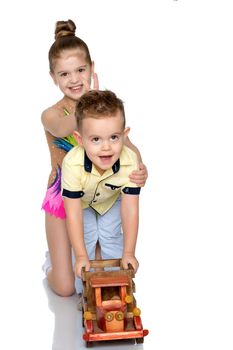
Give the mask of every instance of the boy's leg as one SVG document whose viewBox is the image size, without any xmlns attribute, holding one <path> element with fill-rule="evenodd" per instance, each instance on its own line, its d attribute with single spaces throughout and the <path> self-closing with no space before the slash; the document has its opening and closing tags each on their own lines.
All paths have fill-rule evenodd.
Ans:
<svg viewBox="0 0 233 350">
<path fill-rule="evenodd" d="M 120 208 L 121 202 L 120 197 L 106 214 L 102 215 L 98 215 L 97 221 L 98 223 L 98 230 L 99 240 L 101 251 L 101 255 L 103 259 L 107 259 L 120 258 L 122 257 L 123 247 L 123 237 L 121 225 L 121 221 Z"/>
<path fill-rule="evenodd" d="M 89 257 L 89 259 L 95 259 L 95 254 L 98 237 L 97 217 L 96 213 L 93 209 L 89 208 L 87 208 L 83 210 L 83 215 L 84 233 L 84 237 L 86 249 Z"/>
<path fill-rule="evenodd" d="M 95 211 L 90 208 L 87 208 L 83 210 L 84 235 L 85 244 L 89 259 L 91 260 L 95 259 L 96 250 L 98 238 L 97 225 L 97 217 Z M 82 291 L 82 283 L 80 278 L 76 278 L 75 285 L 75 286 L 77 293 L 83 292 Z M 75 261 L 75 259 L 73 255 L 73 264 Z"/>
<path fill-rule="evenodd" d="M 95 259 L 97 260 L 101 260 L 102 259 L 100 245 L 99 244 L 99 240 L 96 245 L 95 255 Z"/>
<path fill-rule="evenodd" d="M 63 296 L 68 296 L 72 295 L 75 291 L 74 284 L 74 276 L 72 264 L 71 253 L 71 248 L 66 228 L 65 220 L 56 217 L 46 213 L 46 232 L 49 251 L 51 262 L 51 268 L 48 268 L 47 272 L 47 276 L 49 284 L 56 294 Z"/>
</svg>

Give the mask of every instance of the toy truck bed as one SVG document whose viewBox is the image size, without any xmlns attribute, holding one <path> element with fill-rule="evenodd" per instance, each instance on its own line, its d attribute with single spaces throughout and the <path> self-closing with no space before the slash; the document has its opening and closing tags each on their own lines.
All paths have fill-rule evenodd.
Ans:
<svg viewBox="0 0 233 350">
<path fill-rule="evenodd" d="M 140 313 L 140 309 L 136 306 L 136 300 L 134 296 L 135 290 L 135 284 L 133 280 L 135 274 L 131 265 L 127 271 L 122 268 L 121 259 L 113 259 L 111 260 L 91 260 L 91 271 L 82 271 L 83 290 L 82 307 L 83 327 L 85 327 L 83 338 L 86 342 L 87 348 L 97 341 L 128 339 L 135 339 L 137 343 L 143 343 L 144 337 L 148 334 L 148 330 L 143 329 Z"/>
</svg>

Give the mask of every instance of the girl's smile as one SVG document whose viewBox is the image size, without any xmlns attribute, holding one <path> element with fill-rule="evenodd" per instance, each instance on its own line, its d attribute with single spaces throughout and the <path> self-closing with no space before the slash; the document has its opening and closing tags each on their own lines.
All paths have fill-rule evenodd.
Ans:
<svg viewBox="0 0 233 350">
<path fill-rule="evenodd" d="M 77 100 L 86 92 L 85 83 L 90 84 L 92 72 L 93 68 L 86 61 L 84 54 L 78 50 L 69 50 L 62 53 L 60 57 L 56 59 L 56 62 L 53 73 L 51 75 L 54 81 L 59 87 L 62 92 L 68 97 L 72 99 Z"/>
</svg>

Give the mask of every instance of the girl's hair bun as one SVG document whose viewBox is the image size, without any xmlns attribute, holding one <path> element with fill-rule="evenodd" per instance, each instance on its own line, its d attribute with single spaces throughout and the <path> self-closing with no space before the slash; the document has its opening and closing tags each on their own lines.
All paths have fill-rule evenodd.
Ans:
<svg viewBox="0 0 233 350">
<path fill-rule="evenodd" d="M 55 40 L 57 40 L 59 38 L 67 36 L 75 36 L 75 32 L 76 28 L 75 23 L 71 20 L 70 19 L 67 21 L 58 21 L 56 22 L 55 33 Z"/>
</svg>

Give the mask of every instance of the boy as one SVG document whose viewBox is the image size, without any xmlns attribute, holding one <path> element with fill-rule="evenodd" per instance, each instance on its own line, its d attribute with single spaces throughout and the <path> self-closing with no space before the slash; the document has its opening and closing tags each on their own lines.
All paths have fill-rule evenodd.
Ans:
<svg viewBox="0 0 233 350">
<path fill-rule="evenodd" d="M 62 168 L 62 192 L 67 218 L 67 229 L 76 259 L 75 268 L 75 275 L 81 277 L 82 266 L 88 271 L 90 267 L 89 259 L 93 259 L 96 245 L 99 241 L 102 258 L 122 258 L 123 268 L 127 269 L 129 262 L 137 272 L 138 262 L 135 256 L 135 252 L 138 229 L 139 196 L 140 188 L 129 180 L 129 174 L 138 167 L 137 157 L 135 153 L 123 144 L 129 132 L 129 128 L 125 128 L 125 116 L 123 102 L 111 91 L 89 91 L 80 98 L 76 106 L 77 131 L 73 133 L 80 146 L 75 147 L 64 157 Z M 86 225 L 84 238 L 83 218 L 84 214 Z M 107 214 L 113 209 L 117 211 L 112 215 Z M 122 224 L 123 236 L 121 232 L 120 222 Z"/>
</svg>

